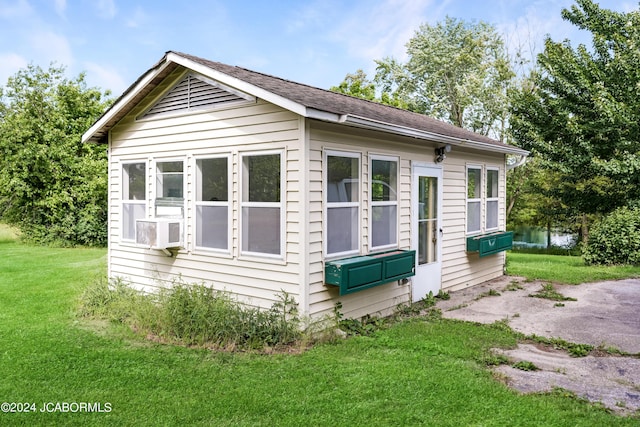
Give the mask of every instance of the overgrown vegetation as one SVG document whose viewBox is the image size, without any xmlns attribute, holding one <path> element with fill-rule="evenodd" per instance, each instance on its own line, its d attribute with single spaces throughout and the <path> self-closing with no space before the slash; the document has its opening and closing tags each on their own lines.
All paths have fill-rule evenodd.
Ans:
<svg viewBox="0 0 640 427">
<path fill-rule="evenodd" d="M 82 296 L 81 315 L 108 319 L 113 322 L 125 324 L 143 336 L 152 337 L 156 340 L 187 345 L 194 345 L 235 350 L 264 349 L 292 344 L 302 336 L 301 324 L 296 302 L 289 294 L 282 292 L 270 310 L 263 310 L 244 305 L 232 299 L 228 294 L 214 290 L 202 284 L 188 284 L 178 281 L 157 293 L 145 294 L 137 291 L 127 284 L 119 280 L 112 281 L 98 280 L 86 289 Z"/>
<path fill-rule="evenodd" d="M 559 338 L 547 338 L 532 334 L 524 338 L 533 342 L 547 345 L 557 349 L 567 351 L 570 356 L 575 357 L 584 357 L 590 354 L 594 350 L 594 346 L 588 344 L 572 343 Z"/>
<path fill-rule="evenodd" d="M 583 256 L 586 263 L 592 265 L 640 265 L 640 207 L 627 208 L 622 207 L 607 215 L 592 227 L 588 242 L 584 249 Z"/>
<path fill-rule="evenodd" d="M 30 65 L 8 79 L 6 86 L 0 86 L 0 219 L 19 228 L 23 239 L 45 244 L 99 246 L 106 245 L 107 185 L 106 147 L 95 144 L 82 144 L 81 136 L 102 113 L 110 102 L 100 90 L 87 87 L 83 74 L 74 79 L 64 77 L 64 68 L 52 66 L 46 70 L 34 65 Z"/>
<path fill-rule="evenodd" d="M 525 371 L 536 371 L 540 369 L 532 362 L 522 360 L 524 361 L 519 361 L 513 364 L 512 366 L 513 368 Z"/>
<path fill-rule="evenodd" d="M 393 315 L 387 317 L 383 317 L 367 315 L 359 319 L 351 318 L 344 318 L 341 312 L 342 306 L 340 302 L 336 303 L 334 310 L 334 320 L 340 330 L 341 330 L 348 336 L 373 336 L 377 331 L 385 329 L 398 322 L 404 319 L 418 317 L 427 320 L 437 320 L 442 318 L 442 314 L 440 309 L 435 307 L 438 300 L 446 300 L 450 299 L 449 293 L 441 290 L 436 294 L 430 292 L 418 302 L 398 305 Z"/>
<path fill-rule="evenodd" d="M 541 286 L 541 289 L 536 292 L 528 295 L 531 297 L 546 299 L 554 301 L 577 301 L 576 299 L 571 297 L 567 297 L 558 292 L 555 288 L 553 284 L 549 283 L 546 283 Z"/>
</svg>

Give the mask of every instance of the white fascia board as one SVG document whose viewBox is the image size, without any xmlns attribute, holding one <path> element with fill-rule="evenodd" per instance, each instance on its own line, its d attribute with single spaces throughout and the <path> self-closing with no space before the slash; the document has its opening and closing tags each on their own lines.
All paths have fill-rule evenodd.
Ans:
<svg viewBox="0 0 640 427">
<path fill-rule="evenodd" d="M 194 71 L 202 75 L 249 94 L 262 99 L 305 117 L 307 117 L 307 108 L 302 105 L 246 82 L 193 61 L 171 52 L 167 56 L 167 61 L 176 63 Z"/>
<path fill-rule="evenodd" d="M 311 108 L 306 108 L 306 112 L 305 117 L 318 120 L 339 123 L 344 123 L 346 119 L 347 115 L 343 115 L 324 111 Z"/>
<path fill-rule="evenodd" d="M 157 66 L 157 68 L 148 71 L 146 75 L 140 80 L 136 86 L 129 91 L 115 104 L 108 110 L 106 114 L 93 124 L 82 136 L 82 142 L 84 143 L 90 140 L 94 136 L 96 132 L 104 126 L 133 99 L 134 99 L 141 90 L 160 73 L 168 66 L 169 62 L 165 61 Z"/>
<path fill-rule="evenodd" d="M 529 152 L 517 147 L 506 145 L 500 146 L 483 142 L 476 141 L 448 136 L 435 133 L 391 124 L 351 115 L 346 115 L 339 121 L 364 128 L 384 131 L 400 135 L 423 139 L 455 146 L 466 146 L 487 151 L 508 154 L 527 156 Z"/>
</svg>

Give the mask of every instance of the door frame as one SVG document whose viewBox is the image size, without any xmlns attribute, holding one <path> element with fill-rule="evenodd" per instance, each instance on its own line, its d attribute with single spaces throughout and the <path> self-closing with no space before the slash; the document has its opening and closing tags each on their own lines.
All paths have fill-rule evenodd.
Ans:
<svg viewBox="0 0 640 427">
<path fill-rule="evenodd" d="M 412 280 L 411 293 L 412 302 L 420 301 L 423 298 L 431 291 L 435 294 L 441 289 L 442 279 L 442 209 L 443 187 L 443 170 L 442 166 L 434 163 L 420 162 L 412 162 L 411 187 L 411 248 L 416 251 L 415 268 L 416 273 Z M 437 261 L 432 263 L 419 265 L 418 222 L 419 217 L 418 194 L 419 187 L 418 178 L 419 176 L 435 177 L 438 179 L 437 190 L 437 210 L 436 231 L 437 235 L 436 256 Z"/>
</svg>

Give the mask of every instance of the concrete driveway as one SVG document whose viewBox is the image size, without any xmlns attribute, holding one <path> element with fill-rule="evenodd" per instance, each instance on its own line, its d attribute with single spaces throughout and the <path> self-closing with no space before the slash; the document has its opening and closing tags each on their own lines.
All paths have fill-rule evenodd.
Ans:
<svg viewBox="0 0 640 427">
<path fill-rule="evenodd" d="M 555 290 L 562 295 L 576 301 L 556 301 L 532 297 L 548 282 L 527 282 L 521 278 L 506 276 L 475 287 L 450 293 L 451 298 L 446 301 L 438 301 L 437 307 L 441 309 L 444 317 L 488 324 L 497 321 L 506 320 L 511 328 L 527 335 L 536 335 L 548 338 L 559 338 L 572 343 L 587 344 L 606 350 L 615 349 L 625 353 L 624 358 L 601 350 L 590 356 L 578 358 L 571 357 L 564 351 L 533 343 L 520 345 L 514 350 L 494 350 L 505 355 L 513 362 L 528 361 L 540 369 L 536 371 L 525 371 L 514 368 L 510 365 L 501 365 L 495 369 L 510 386 L 523 392 L 538 392 L 549 391 L 556 387 L 567 389 L 588 400 L 601 403 L 619 413 L 628 414 L 640 411 L 640 280 L 635 279 L 592 283 L 577 285 L 554 285 Z"/>
</svg>

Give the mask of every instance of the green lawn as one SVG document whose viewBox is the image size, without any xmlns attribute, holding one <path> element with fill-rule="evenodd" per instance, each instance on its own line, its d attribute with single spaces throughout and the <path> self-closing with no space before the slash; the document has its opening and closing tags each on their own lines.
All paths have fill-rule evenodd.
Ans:
<svg viewBox="0 0 640 427">
<path fill-rule="evenodd" d="M 103 325 L 76 317 L 78 298 L 84 287 L 105 270 L 105 249 L 56 249 L 21 245 L 7 240 L 0 244 L 0 402 L 35 402 L 38 413 L 0 413 L 0 425 L 150 425 L 281 426 L 406 426 L 421 425 L 444 426 L 638 426 L 638 419 L 622 418 L 562 394 L 521 396 L 496 381 L 480 361 L 492 346 L 514 346 L 515 337 L 503 328 L 454 321 L 414 319 L 378 332 L 372 337 L 362 337 L 319 346 L 302 354 L 269 356 L 252 354 L 232 354 L 147 343 L 112 325 Z M 46 402 L 100 402 L 107 413 L 38 412 Z"/>
<path fill-rule="evenodd" d="M 508 275 L 523 276 L 533 280 L 538 279 L 559 283 L 572 284 L 609 280 L 614 280 L 632 277 L 640 277 L 640 267 L 636 266 L 586 266 L 580 256 L 563 256 L 509 252 L 507 256 L 507 271 Z"/>
</svg>

